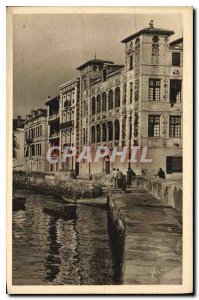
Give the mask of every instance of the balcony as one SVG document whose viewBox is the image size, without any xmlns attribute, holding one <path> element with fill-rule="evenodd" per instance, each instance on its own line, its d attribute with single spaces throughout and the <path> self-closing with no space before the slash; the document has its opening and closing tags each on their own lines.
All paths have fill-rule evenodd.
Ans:
<svg viewBox="0 0 199 300">
<path fill-rule="evenodd" d="M 59 112 L 51 115 L 49 115 L 49 121 L 51 121 L 55 120 L 59 118 Z"/>
<path fill-rule="evenodd" d="M 74 127 L 74 121 L 72 120 L 70 121 L 68 121 L 60 124 L 60 129 L 63 130 L 61 129 L 66 129 Z"/>
<path fill-rule="evenodd" d="M 50 134 L 49 137 L 50 140 L 54 139 L 58 139 L 59 137 L 59 132 L 57 132 Z"/>
<path fill-rule="evenodd" d="M 66 100 L 64 103 L 64 109 L 70 109 L 71 108 L 71 104 L 72 104 L 71 100 Z"/>
<path fill-rule="evenodd" d="M 32 138 L 28 138 L 25 140 L 27 145 L 31 145 L 29 144 L 33 143 L 33 139 Z"/>
</svg>

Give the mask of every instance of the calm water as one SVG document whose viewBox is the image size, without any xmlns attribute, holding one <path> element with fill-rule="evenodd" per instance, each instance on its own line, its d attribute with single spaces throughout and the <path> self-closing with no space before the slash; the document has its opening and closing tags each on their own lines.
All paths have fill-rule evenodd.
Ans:
<svg viewBox="0 0 199 300">
<path fill-rule="evenodd" d="M 77 206 L 76 218 L 66 220 L 50 215 L 43 211 L 43 200 L 47 198 L 53 201 L 54 197 L 27 193 L 26 210 L 13 211 L 13 284 L 18 285 L 31 285 L 52 284 L 56 285 L 71 284 L 116 284 L 116 273 L 114 269 L 113 259 L 108 232 L 108 218 L 106 209 L 86 206 L 82 205 Z"/>
</svg>

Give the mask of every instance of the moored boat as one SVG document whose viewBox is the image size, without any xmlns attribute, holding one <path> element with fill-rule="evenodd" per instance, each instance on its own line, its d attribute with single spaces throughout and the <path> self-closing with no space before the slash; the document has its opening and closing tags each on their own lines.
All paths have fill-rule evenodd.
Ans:
<svg viewBox="0 0 199 300">
<path fill-rule="evenodd" d="M 47 214 L 53 215 L 59 217 L 68 219 L 69 218 L 75 218 L 76 216 L 76 206 L 72 204 L 67 204 L 53 201 L 45 200 L 44 200 L 43 204 L 43 208 L 44 212 L 49 213 Z"/>
<path fill-rule="evenodd" d="M 107 197 L 88 198 L 78 199 L 71 199 L 63 196 L 62 198 L 65 203 L 77 205 L 78 207 L 78 205 L 93 206 L 102 207 L 106 207 L 107 203 Z"/>
</svg>

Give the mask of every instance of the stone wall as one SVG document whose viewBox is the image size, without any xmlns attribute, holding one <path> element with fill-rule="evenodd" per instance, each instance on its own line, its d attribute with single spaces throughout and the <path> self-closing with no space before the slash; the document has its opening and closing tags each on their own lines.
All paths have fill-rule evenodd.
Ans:
<svg viewBox="0 0 199 300">
<path fill-rule="evenodd" d="M 183 195 L 182 184 L 182 180 L 174 181 L 176 180 L 170 180 L 162 179 L 155 177 L 151 177 L 137 176 L 137 177 L 133 179 L 132 185 L 133 187 L 142 188 L 146 190 L 157 198 L 164 202 L 165 203 L 170 205 L 177 210 L 177 211 L 182 212 Z"/>
</svg>

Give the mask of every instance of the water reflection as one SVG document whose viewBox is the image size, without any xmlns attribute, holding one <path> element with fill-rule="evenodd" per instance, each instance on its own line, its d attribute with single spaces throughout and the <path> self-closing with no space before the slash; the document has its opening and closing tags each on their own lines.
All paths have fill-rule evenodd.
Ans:
<svg viewBox="0 0 199 300">
<path fill-rule="evenodd" d="M 45 280 L 53 282 L 57 275 L 60 271 L 59 266 L 61 263 L 60 252 L 59 250 L 61 247 L 60 243 L 57 242 L 57 222 L 56 218 L 52 217 L 51 216 L 50 221 L 48 227 L 48 242 L 49 240 L 48 254 L 45 259 L 45 263 L 44 265 L 46 269 L 46 271 Z"/>
<path fill-rule="evenodd" d="M 58 285 L 69 284 L 114 284 L 114 270 L 107 227 L 107 214 L 106 210 L 91 207 L 77 206 L 76 219 L 70 219 L 66 220 L 57 216 L 53 216 L 43 212 L 44 202 L 45 198 L 53 202 L 53 197 L 48 197 L 35 194 L 27 194 L 26 210 L 13 211 L 13 284 L 19 285 L 60 284 Z"/>
</svg>

